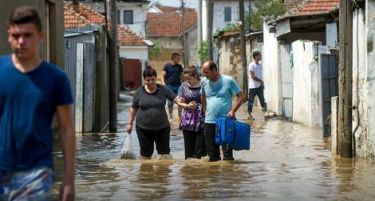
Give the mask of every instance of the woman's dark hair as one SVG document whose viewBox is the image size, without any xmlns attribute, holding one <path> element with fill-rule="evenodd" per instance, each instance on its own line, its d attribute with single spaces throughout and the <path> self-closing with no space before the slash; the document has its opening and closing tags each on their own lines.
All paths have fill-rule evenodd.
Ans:
<svg viewBox="0 0 375 201">
<path fill-rule="evenodd" d="M 187 66 L 189 67 L 185 67 L 183 71 L 183 75 L 188 75 L 192 77 L 196 77 L 199 81 L 200 80 L 198 72 L 195 66 Z"/>
<path fill-rule="evenodd" d="M 21 6 L 12 11 L 8 19 L 8 28 L 14 25 L 30 23 L 34 24 L 37 29 L 39 32 L 42 31 L 42 25 L 41 20 L 36 9 L 34 7 L 28 6 Z"/>
<path fill-rule="evenodd" d="M 150 66 L 148 66 L 144 69 L 143 74 L 143 78 L 150 77 L 154 76 L 157 77 L 157 73 L 155 69 Z"/>
</svg>

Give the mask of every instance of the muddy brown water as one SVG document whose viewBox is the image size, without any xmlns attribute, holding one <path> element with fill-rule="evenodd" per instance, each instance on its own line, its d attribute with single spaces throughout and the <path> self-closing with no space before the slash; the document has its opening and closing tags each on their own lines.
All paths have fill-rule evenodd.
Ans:
<svg viewBox="0 0 375 201">
<path fill-rule="evenodd" d="M 184 160 L 183 141 L 182 134 L 177 128 L 177 123 L 173 122 L 171 137 L 171 153 L 174 160 L 159 160 L 155 159 L 147 161 L 135 160 L 119 160 L 120 152 L 126 135 L 124 129 L 126 125 L 129 103 L 121 103 L 118 110 L 119 132 L 115 134 L 96 134 L 84 135 L 77 138 L 76 185 L 76 200 L 189 200 L 283 200 L 287 201 L 314 200 L 340 201 L 347 200 L 375 200 L 375 164 L 374 160 L 350 159 L 342 159 L 332 156 L 329 150 L 329 139 L 321 137 L 320 129 L 309 129 L 303 126 L 279 119 L 260 120 L 261 116 L 256 116 L 257 120 L 252 123 L 251 150 L 234 152 L 235 162 L 219 162 L 209 163 L 202 160 Z M 62 152 L 57 148 L 55 152 L 56 176 L 57 181 L 54 190 L 54 199 L 57 199 L 57 188 L 62 176 Z M 238 112 L 238 119 L 247 122 L 244 107 Z M 137 154 L 138 150 L 136 135 L 132 135 Z"/>
</svg>

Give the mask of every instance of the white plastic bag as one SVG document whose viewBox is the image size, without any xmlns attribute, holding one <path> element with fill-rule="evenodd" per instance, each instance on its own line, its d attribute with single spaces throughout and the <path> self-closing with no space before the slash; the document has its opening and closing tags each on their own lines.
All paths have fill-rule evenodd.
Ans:
<svg viewBox="0 0 375 201">
<path fill-rule="evenodd" d="M 131 136 L 130 134 L 126 134 L 128 135 L 126 136 L 124 144 L 121 151 L 121 159 L 134 160 L 136 159 L 136 154 L 135 154 L 132 142 Z"/>
</svg>

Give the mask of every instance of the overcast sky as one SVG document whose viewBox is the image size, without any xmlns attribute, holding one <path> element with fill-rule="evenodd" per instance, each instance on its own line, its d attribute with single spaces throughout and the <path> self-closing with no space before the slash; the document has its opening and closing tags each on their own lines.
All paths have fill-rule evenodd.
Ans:
<svg viewBox="0 0 375 201">
<path fill-rule="evenodd" d="M 181 0 L 150 0 L 154 2 L 156 2 L 154 1 L 158 2 L 163 5 L 178 7 L 181 6 Z M 190 7 L 197 8 L 198 6 L 198 0 L 183 0 L 185 1 L 185 5 L 186 7 Z"/>
</svg>

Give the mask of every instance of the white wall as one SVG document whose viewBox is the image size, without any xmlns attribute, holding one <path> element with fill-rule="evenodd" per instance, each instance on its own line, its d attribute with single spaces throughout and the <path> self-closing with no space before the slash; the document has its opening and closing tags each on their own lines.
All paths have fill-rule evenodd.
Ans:
<svg viewBox="0 0 375 201">
<path fill-rule="evenodd" d="M 281 92 L 282 88 L 281 75 L 281 70 L 279 64 L 278 54 L 279 56 L 278 49 L 278 42 L 275 33 L 269 33 L 269 27 L 265 22 L 263 28 L 264 43 L 262 52 L 263 52 L 262 60 L 264 81 L 265 85 L 265 97 L 267 104 L 268 110 L 274 112 L 280 116 L 282 112 L 282 101 Z"/>
<path fill-rule="evenodd" d="M 375 49 L 374 51 L 375 43 L 374 41 L 375 37 L 375 1 L 368 0 L 366 3 L 366 8 L 367 12 L 361 9 L 354 10 L 353 15 L 353 103 L 358 109 L 353 111 L 353 130 L 356 141 L 356 152 L 357 156 L 368 158 L 375 158 L 375 102 L 373 101 L 375 98 Z"/>
<path fill-rule="evenodd" d="M 303 41 L 299 40 L 292 43 L 293 59 L 294 66 L 293 67 L 294 72 L 293 93 L 293 121 L 298 122 L 310 127 L 321 127 L 322 123 L 321 99 L 320 86 L 321 79 L 320 74 L 320 69 L 318 63 L 318 44 L 314 42 L 308 41 Z"/>
<path fill-rule="evenodd" d="M 366 18 L 367 28 L 366 26 L 367 32 L 367 40 L 366 42 L 367 46 L 365 49 L 367 52 L 367 77 L 368 103 L 368 111 L 367 115 L 368 123 L 368 136 L 369 140 L 368 145 L 368 149 L 369 155 L 373 158 L 375 158 L 375 100 L 375 44 L 375 0 L 369 0 L 366 2 L 367 8 L 367 14 Z"/>
<path fill-rule="evenodd" d="M 214 1 L 213 23 L 213 32 L 224 28 L 227 24 L 231 23 L 235 23 L 239 21 L 239 5 L 238 1 L 229 0 L 223 1 L 225 0 L 222 0 L 218 1 Z M 207 2 L 206 0 L 202 0 L 202 36 L 203 40 L 207 40 L 207 29 L 208 25 L 207 20 Z M 232 22 L 224 22 L 224 8 L 227 7 L 232 7 L 232 11 L 231 12 L 232 16 L 231 18 Z M 248 11 L 249 6 L 249 2 L 245 0 L 244 5 L 244 9 Z"/>
<path fill-rule="evenodd" d="M 117 4 L 118 9 L 120 12 L 120 24 L 124 24 L 123 18 L 124 14 L 123 11 L 126 10 L 133 10 L 133 24 L 126 24 L 132 31 L 144 37 L 145 35 L 145 30 L 146 14 L 146 10 L 147 4 L 137 3 L 131 3 L 123 2 L 119 1 Z"/>
<path fill-rule="evenodd" d="M 119 50 L 119 53 L 120 57 L 130 59 L 137 59 L 141 60 L 142 66 L 142 70 L 146 67 L 145 64 L 146 61 L 148 61 L 148 47 L 146 46 L 121 46 Z"/>
</svg>

